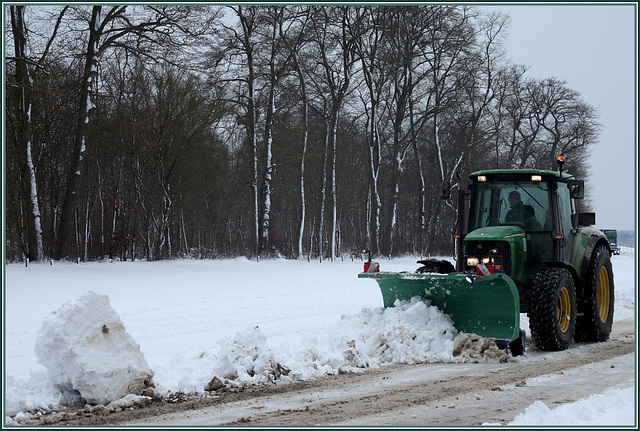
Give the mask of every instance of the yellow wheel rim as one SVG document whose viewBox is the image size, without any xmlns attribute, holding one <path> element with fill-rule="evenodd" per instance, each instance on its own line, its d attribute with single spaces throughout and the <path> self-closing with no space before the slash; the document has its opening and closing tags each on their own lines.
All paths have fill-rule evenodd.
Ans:
<svg viewBox="0 0 640 431">
<path fill-rule="evenodd" d="M 561 332 L 566 333 L 570 327 L 571 305 L 570 297 L 568 289 L 566 287 L 562 287 L 560 290 L 557 303 L 557 313 L 558 325 Z"/>
<path fill-rule="evenodd" d="M 597 304 L 599 317 L 601 322 L 606 322 L 608 318 L 611 298 L 610 293 L 610 286 L 608 272 L 606 268 L 602 266 L 599 271 L 598 275 L 597 286 Z"/>
</svg>

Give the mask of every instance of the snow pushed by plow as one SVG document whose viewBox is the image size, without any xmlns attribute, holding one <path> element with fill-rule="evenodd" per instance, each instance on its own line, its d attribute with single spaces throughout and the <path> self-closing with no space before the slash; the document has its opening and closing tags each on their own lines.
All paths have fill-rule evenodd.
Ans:
<svg viewBox="0 0 640 431">
<path fill-rule="evenodd" d="M 430 362 L 453 362 L 452 352 L 457 333 L 448 317 L 435 308 L 416 300 L 409 303 L 398 303 L 397 307 L 388 309 L 379 308 L 365 309 L 355 315 L 345 316 L 322 337 L 311 338 L 290 356 L 270 347 L 267 337 L 258 326 L 237 332 L 234 336 L 217 341 L 212 348 L 186 358 L 179 353 L 179 346 L 175 346 L 171 363 L 175 371 L 181 370 L 183 380 L 171 389 L 158 380 L 158 395 L 170 397 L 172 392 L 197 392 L 214 391 L 224 388 L 312 379 L 316 377 L 352 372 L 365 368 L 377 368 L 386 364 L 410 364 Z M 58 312 L 51 315 L 57 318 L 58 325 L 45 322 L 44 328 L 38 336 L 36 346 L 37 357 L 48 369 L 54 383 L 61 387 L 65 402 L 71 403 L 75 400 L 67 394 L 76 392 L 90 404 L 107 404 L 128 394 L 142 394 L 154 373 L 141 365 L 146 365 L 145 357 L 131 354 L 137 344 L 126 337 L 120 346 L 115 346 L 110 337 L 95 328 L 111 314 L 107 297 L 88 292 L 69 302 Z M 106 326 L 121 330 L 125 329 L 111 318 Z M 132 371 L 142 370 L 139 377 L 132 376 Z"/>
<path fill-rule="evenodd" d="M 63 263 L 7 266 L 7 381 L 5 413 L 12 416 L 22 411 L 49 411 L 74 400 L 78 391 L 88 403 L 106 404 L 113 401 L 99 371 L 106 362 L 129 363 L 155 384 L 155 395 L 212 391 L 228 387 L 303 380 L 396 363 L 453 362 L 452 350 L 457 333 L 448 317 L 419 301 L 384 310 L 378 288 L 356 279 L 362 262 L 311 263 L 279 260 L 258 263 L 243 259 L 220 261 L 127 262 L 75 264 Z M 94 383 L 87 373 L 74 383 L 68 353 L 71 348 L 56 341 L 55 331 L 75 331 L 69 344 L 82 345 L 91 332 L 92 340 L 105 342 L 86 345 L 84 369 L 93 371 Z M 124 359 L 105 336 L 125 327 L 130 347 L 139 346 L 140 359 Z M 130 376 L 111 372 L 110 385 L 122 388 L 131 386 Z M 52 309 L 66 302 L 74 305 L 74 312 L 52 313 Z M 57 314 L 56 328 L 43 329 L 43 321 Z M 415 265 L 412 259 L 393 261 L 396 265 Z M 88 306 L 88 290 L 96 291 L 93 302 Z M 79 311 L 77 303 L 84 303 L 85 311 Z M 142 393 L 136 388 L 124 392 Z M 100 397 L 93 391 L 106 392 Z"/>
<path fill-rule="evenodd" d="M 429 307 L 423 302 L 415 300 L 409 303 L 398 303 L 396 308 L 384 309 L 380 307 L 363 310 L 355 315 L 346 315 L 322 337 L 311 340 L 310 346 L 303 349 L 288 359 L 293 366 L 292 377 L 300 379 L 309 379 L 320 375 L 342 373 L 364 368 L 377 368 L 386 364 L 409 364 L 429 362 L 446 362 L 453 361 L 452 350 L 457 331 L 453 327 L 449 318 L 434 307 Z"/>
</svg>

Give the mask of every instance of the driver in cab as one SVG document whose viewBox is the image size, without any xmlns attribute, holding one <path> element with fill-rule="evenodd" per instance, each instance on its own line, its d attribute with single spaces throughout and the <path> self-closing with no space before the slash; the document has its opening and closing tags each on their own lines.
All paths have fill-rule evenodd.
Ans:
<svg viewBox="0 0 640 431">
<path fill-rule="evenodd" d="M 530 228 L 537 224 L 533 207 L 530 205 L 524 205 L 521 199 L 521 194 L 517 191 L 511 191 L 508 196 L 509 205 L 511 209 L 507 213 L 505 219 L 505 223 L 514 222 L 519 222 L 524 224 L 525 228 Z"/>
</svg>

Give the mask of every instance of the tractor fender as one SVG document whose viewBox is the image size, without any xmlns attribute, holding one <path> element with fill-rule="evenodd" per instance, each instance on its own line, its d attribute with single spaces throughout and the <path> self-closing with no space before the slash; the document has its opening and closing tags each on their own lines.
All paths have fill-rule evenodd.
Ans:
<svg viewBox="0 0 640 431">
<path fill-rule="evenodd" d="M 542 261 L 541 263 L 549 267 L 553 267 L 564 268 L 570 271 L 573 280 L 575 285 L 578 286 L 578 283 L 580 280 L 578 272 L 574 266 L 570 262 L 564 261 Z"/>
<path fill-rule="evenodd" d="M 580 286 L 584 285 L 591 258 L 595 249 L 600 246 L 605 246 L 608 252 L 611 257 L 612 252 L 609 244 L 604 234 L 592 234 L 588 242 L 583 258 L 581 272 L 579 280 Z"/>
</svg>

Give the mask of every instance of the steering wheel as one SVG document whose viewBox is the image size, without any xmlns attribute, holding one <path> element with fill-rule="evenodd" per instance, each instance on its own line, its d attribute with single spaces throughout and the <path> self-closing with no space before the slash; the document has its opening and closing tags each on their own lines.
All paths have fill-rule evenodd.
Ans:
<svg viewBox="0 0 640 431">
<path fill-rule="evenodd" d="M 500 224 L 499 220 L 497 217 L 493 217 L 489 216 L 486 220 L 486 226 L 499 226 Z"/>
<path fill-rule="evenodd" d="M 501 224 L 504 226 L 514 226 L 522 228 L 524 230 L 525 230 L 525 226 L 524 222 L 518 221 L 508 221 L 510 222 L 505 222 Z"/>
</svg>

